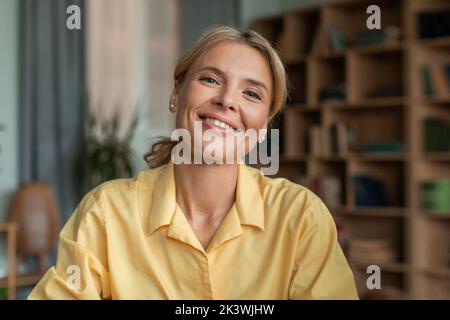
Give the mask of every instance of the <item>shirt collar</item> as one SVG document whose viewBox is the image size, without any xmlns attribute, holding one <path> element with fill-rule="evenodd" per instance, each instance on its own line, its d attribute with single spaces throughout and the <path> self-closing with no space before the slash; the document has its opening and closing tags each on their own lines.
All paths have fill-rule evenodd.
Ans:
<svg viewBox="0 0 450 320">
<path fill-rule="evenodd" d="M 247 166 L 245 163 L 241 163 L 239 169 L 235 207 L 240 224 L 257 227 L 264 231 L 264 209 L 263 200 L 258 182 L 258 175 L 262 175 L 261 171 Z M 148 223 L 148 234 L 150 234 L 158 228 L 165 225 L 170 225 L 177 208 L 175 187 L 174 170 L 174 163 L 171 161 L 165 165 L 159 168 L 159 175 L 156 179 L 152 197 L 150 212 Z"/>
</svg>

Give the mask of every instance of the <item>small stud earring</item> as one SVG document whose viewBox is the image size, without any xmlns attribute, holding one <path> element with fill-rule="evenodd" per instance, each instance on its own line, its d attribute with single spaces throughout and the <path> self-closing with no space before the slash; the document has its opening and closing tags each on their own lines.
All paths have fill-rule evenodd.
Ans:
<svg viewBox="0 0 450 320">
<path fill-rule="evenodd" d="M 171 111 L 175 111 L 175 107 L 173 103 L 171 103 L 169 108 Z"/>
</svg>

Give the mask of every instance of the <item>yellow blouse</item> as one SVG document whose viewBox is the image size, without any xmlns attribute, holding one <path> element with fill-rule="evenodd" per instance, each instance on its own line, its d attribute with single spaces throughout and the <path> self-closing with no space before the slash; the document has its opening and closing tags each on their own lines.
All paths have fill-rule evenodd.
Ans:
<svg viewBox="0 0 450 320">
<path fill-rule="evenodd" d="M 352 272 L 337 241 L 336 227 L 332 217 L 323 202 L 307 188 L 280 178 L 274 179 L 263 176 L 261 171 L 244 164 L 240 165 L 235 203 L 225 217 L 205 251 L 176 202 L 173 162 L 160 167 L 140 172 L 135 178 L 109 181 L 90 191 L 83 199 L 61 232 L 56 266 L 49 269 L 30 294 L 29 299 L 358 299 Z"/>
</svg>

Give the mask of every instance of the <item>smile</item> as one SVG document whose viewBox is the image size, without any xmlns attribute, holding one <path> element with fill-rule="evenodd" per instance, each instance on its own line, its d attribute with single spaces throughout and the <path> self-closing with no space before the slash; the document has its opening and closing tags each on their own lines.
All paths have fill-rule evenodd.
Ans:
<svg viewBox="0 0 450 320">
<path fill-rule="evenodd" d="M 227 124 L 216 119 L 210 118 L 205 118 L 204 120 L 208 122 L 213 124 L 214 125 L 224 129 L 234 130 L 234 128 L 233 128 Z"/>
<path fill-rule="evenodd" d="M 208 115 L 202 115 L 204 116 L 199 116 L 199 117 L 207 126 L 221 129 L 226 130 L 238 131 L 239 130 L 233 126 L 230 122 L 225 119 L 223 121 L 218 119 L 215 117 Z"/>
</svg>

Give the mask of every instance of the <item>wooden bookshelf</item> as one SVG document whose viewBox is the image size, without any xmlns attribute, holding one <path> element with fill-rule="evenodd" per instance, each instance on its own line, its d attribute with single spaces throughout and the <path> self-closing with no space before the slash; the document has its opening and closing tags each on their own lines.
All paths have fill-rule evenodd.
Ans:
<svg viewBox="0 0 450 320">
<path fill-rule="evenodd" d="M 290 100 L 283 116 L 282 135 L 282 150 L 279 175 L 312 188 L 322 177 L 332 177 L 339 181 L 342 203 L 327 204 L 338 225 L 344 228 L 350 242 L 364 238 L 383 239 L 392 243 L 396 252 L 396 259 L 379 264 L 383 274 L 382 283 L 405 298 L 422 299 L 450 299 L 450 213 L 427 211 L 421 207 L 421 184 L 431 179 L 450 179 L 450 152 L 425 152 L 423 124 L 425 119 L 432 117 L 450 120 L 450 97 L 425 94 L 420 68 L 429 62 L 450 64 L 450 37 L 420 39 L 418 32 L 419 14 L 435 10 L 450 10 L 450 2 L 445 0 L 380 0 L 376 1 L 356 0 L 337 0 L 293 10 L 257 21 L 250 27 L 263 34 L 279 47 L 288 69 L 293 88 Z M 351 39 L 356 39 L 366 28 L 366 7 L 376 3 L 382 11 L 382 27 L 397 32 L 398 36 L 377 44 L 354 45 Z M 366 175 L 380 181 L 384 187 L 385 205 L 360 206 L 356 194 L 358 187 L 355 177 Z M 363 262 L 350 260 L 361 298 L 369 297 L 365 283 L 367 276 L 365 270 L 372 261 Z M 329 32 L 338 30 L 348 41 L 344 47 L 333 48 Z M 349 145 L 342 148 L 343 135 Z M 337 142 L 339 146 L 337 150 L 333 144 Z M 382 296 L 390 296 L 387 290 Z"/>
</svg>

